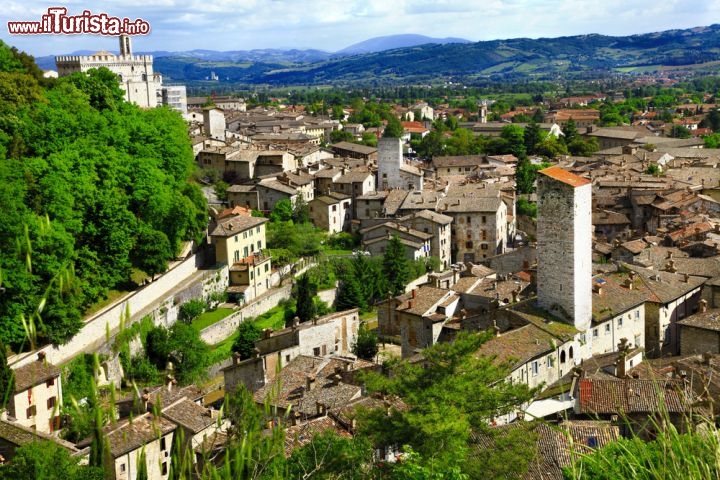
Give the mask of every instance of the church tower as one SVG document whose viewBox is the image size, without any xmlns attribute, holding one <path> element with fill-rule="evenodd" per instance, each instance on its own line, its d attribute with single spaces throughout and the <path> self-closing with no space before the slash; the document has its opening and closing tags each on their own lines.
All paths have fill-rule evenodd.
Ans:
<svg viewBox="0 0 720 480">
<path fill-rule="evenodd" d="M 546 310 L 571 323 L 580 331 L 589 329 L 592 316 L 592 221 L 591 208 L 592 186 L 589 180 L 571 173 L 556 165 L 538 172 L 537 184 L 538 206 L 537 235 L 537 292 L 539 305 Z"/>
</svg>

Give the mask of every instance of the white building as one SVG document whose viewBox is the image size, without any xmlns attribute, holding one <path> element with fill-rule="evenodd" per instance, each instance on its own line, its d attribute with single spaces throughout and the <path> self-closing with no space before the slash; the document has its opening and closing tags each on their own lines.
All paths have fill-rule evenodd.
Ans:
<svg viewBox="0 0 720 480">
<path fill-rule="evenodd" d="M 550 312 L 573 323 L 578 330 L 584 331 L 589 328 L 592 316 L 592 227 L 591 202 L 592 186 L 590 180 L 577 176 L 557 166 L 554 166 L 540 171 L 537 179 L 538 209 L 537 236 L 538 240 L 537 255 L 537 285 L 539 305 Z"/>
<path fill-rule="evenodd" d="M 394 138 L 382 137 L 378 143 L 378 180 L 376 183 L 379 189 L 390 189 L 397 188 L 411 190 L 423 190 L 423 173 L 420 169 L 404 163 L 402 149 L 402 140 L 398 138 Z"/>
<path fill-rule="evenodd" d="M 77 72 L 85 72 L 91 69 L 105 67 L 117 74 L 120 86 L 125 91 L 125 99 L 144 108 L 152 108 L 157 106 L 158 91 L 161 89 L 162 79 L 161 75 L 153 72 L 153 57 L 149 55 L 132 55 L 131 37 L 126 34 L 119 37 L 120 45 L 119 56 L 104 50 L 88 56 L 59 56 L 55 58 L 59 76 L 65 76 Z"/>
</svg>

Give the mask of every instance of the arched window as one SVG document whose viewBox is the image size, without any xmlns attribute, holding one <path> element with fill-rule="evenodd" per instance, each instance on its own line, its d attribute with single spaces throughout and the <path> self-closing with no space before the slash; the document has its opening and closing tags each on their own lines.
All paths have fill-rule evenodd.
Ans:
<svg viewBox="0 0 720 480">
<path fill-rule="evenodd" d="M 574 347 L 570 346 L 569 351 L 569 358 L 572 359 L 573 359 L 573 348 Z"/>
<path fill-rule="evenodd" d="M 564 350 L 563 350 L 560 355 L 560 363 L 562 364 L 566 362 L 566 354 Z"/>
</svg>

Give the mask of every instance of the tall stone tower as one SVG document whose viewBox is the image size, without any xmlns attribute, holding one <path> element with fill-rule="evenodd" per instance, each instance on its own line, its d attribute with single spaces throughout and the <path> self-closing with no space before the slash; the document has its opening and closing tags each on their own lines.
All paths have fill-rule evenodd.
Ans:
<svg viewBox="0 0 720 480">
<path fill-rule="evenodd" d="M 106 67 L 118 76 L 119 85 L 124 91 L 126 100 L 145 108 L 152 108 L 157 106 L 158 95 L 162 86 L 162 75 L 153 72 L 153 57 L 149 55 L 134 55 L 132 49 L 131 36 L 122 34 L 119 38 L 120 51 L 118 55 L 103 50 L 87 56 L 59 56 L 55 58 L 59 76 L 63 76 L 78 72 L 85 72 L 90 69 L 95 68 Z"/>
<path fill-rule="evenodd" d="M 585 331 L 590 327 L 592 312 L 592 221 L 591 208 L 592 186 L 590 180 L 575 175 L 557 166 L 539 171 L 537 182 L 538 206 L 537 237 L 537 285 L 539 306 L 572 323 L 578 330 Z"/>
<path fill-rule="evenodd" d="M 400 138 L 381 137 L 378 143 L 378 179 L 377 184 L 379 189 L 405 188 L 400 175 L 400 169 L 403 164 L 403 159 L 402 142 Z"/>
</svg>

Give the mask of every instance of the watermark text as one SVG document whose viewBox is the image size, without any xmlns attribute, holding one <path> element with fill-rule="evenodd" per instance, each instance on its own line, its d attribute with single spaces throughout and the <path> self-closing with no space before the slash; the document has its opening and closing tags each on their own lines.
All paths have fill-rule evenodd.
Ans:
<svg viewBox="0 0 720 480">
<path fill-rule="evenodd" d="M 116 36 L 125 34 L 130 35 L 144 35 L 150 33 L 150 24 L 142 19 L 133 20 L 111 16 L 104 13 L 94 14 L 85 9 L 80 15 L 68 15 L 66 7 L 52 7 L 47 9 L 47 14 L 42 15 L 40 21 L 7 21 L 8 33 L 16 35 L 63 34 L 95 34 Z"/>
</svg>

